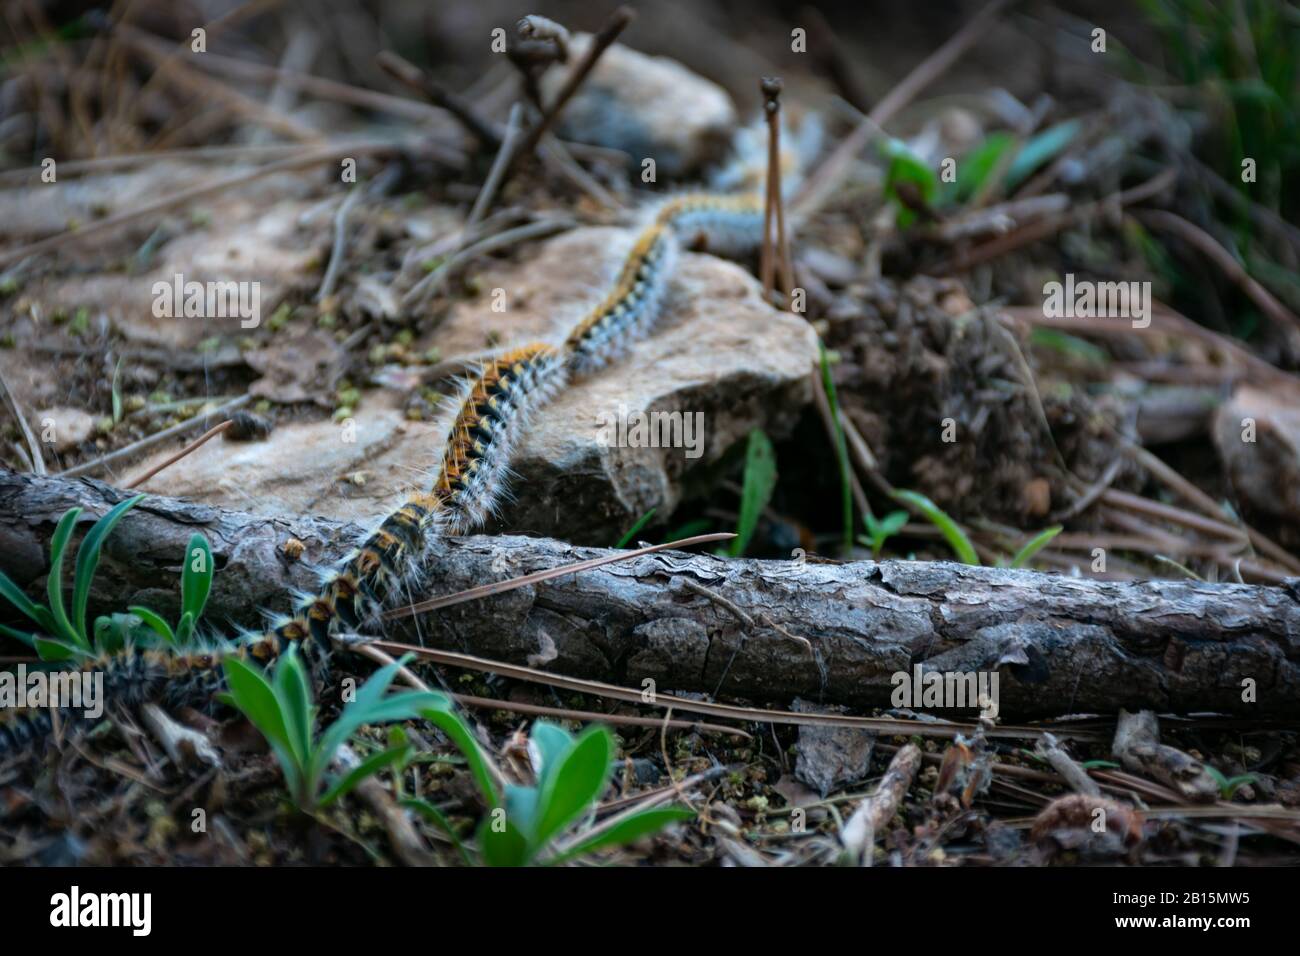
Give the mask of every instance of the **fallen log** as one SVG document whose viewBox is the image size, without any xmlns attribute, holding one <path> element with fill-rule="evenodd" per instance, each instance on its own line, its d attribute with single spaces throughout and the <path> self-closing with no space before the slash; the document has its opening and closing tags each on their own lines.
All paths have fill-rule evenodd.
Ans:
<svg viewBox="0 0 1300 956">
<path fill-rule="evenodd" d="M 1118 582 L 933 562 L 854 562 L 724 560 L 709 555 L 661 552 L 392 622 L 393 637 L 559 672 L 666 692 L 693 691 L 785 704 L 795 697 L 864 707 L 897 704 L 898 674 L 996 672 L 1000 716 L 1010 718 L 1140 709 L 1170 712 L 1213 711 L 1262 717 L 1300 716 L 1300 581 L 1276 587 L 1177 581 Z M 311 589 L 316 565 L 338 559 L 360 535 L 358 526 L 309 516 L 256 516 L 184 500 L 148 496 L 108 537 L 92 594 L 92 609 L 103 612 L 141 603 L 173 617 L 179 604 L 179 565 L 191 533 L 201 529 L 212 543 L 217 571 L 206 619 L 212 626 L 259 626 L 259 610 L 286 611 L 290 588 Z M 44 592 L 49 538 L 62 512 L 81 505 L 86 524 L 130 494 L 93 479 L 63 479 L 0 471 L 0 568 L 35 597 Z M 413 601 L 609 553 L 545 538 L 473 536 L 446 541 Z"/>
</svg>

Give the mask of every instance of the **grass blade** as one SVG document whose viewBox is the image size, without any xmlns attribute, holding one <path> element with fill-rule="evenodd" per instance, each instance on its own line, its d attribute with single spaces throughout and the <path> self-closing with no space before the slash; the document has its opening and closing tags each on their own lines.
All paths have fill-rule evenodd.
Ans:
<svg viewBox="0 0 1300 956">
<path fill-rule="evenodd" d="M 634 539 L 636 535 L 640 532 L 651 519 L 657 509 L 652 508 L 645 514 L 620 538 L 619 542 L 615 545 L 615 549 L 621 549 Z"/>
<path fill-rule="evenodd" d="M 147 626 L 161 637 L 169 645 L 176 646 L 176 637 L 169 624 L 159 615 L 149 608 L 141 606 L 129 606 L 128 611 L 136 616 Z"/>
<path fill-rule="evenodd" d="M 145 495 L 138 495 L 117 504 L 95 523 L 84 538 L 79 548 L 74 575 L 73 612 L 73 623 L 86 648 L 90 647 L 86 626 L 86 610 L 92 580 L 99 561 L 103 541 L 126 512 L 143 499 Z"/>
<path fill-rule="evenodd" d="M 187 547 L 187 556 L 182 573 L 182 612 L 193 614 L 193 620 L 197 623 L 201 616 L 210 592 L 214 570 L 211 547 L 205 536 L 196 532 L 191 538 Z"/>
<path fill-rule="evenodd" d="M 695 818 L 695 811 L 681 807 L 649 808 L 627 817 L 609 829 L 579 842 L 563 853 L 543 862 L 549 865 L 555 865 L 596 850 L 626 844 L 657 831 L 672 823 Z"/>
<path fill-rule="evenodd" d="M 761 429 L 753 429 L 748 436 L 746 463 L 736 538 L 730 544 L 729 552 L 732 557 L 739 557 L 743 555 L 752 537 L 762 512 L 770 499 L 776 483 L 776 468 L 775 453 L 770 441 Z"/>
<path fill-rule="evenodd" d="M 1023 568 L 1034 556 L 1063 530 L 1063 526 L 1055 525 L 1044 530 L 1027 542 L 1013 557 L 1010 564 L 1010 568 Z"/>
<path fill-rule="evenodd" d="M 62 589 L 64 556 L 73 527 L 82 510 L 79 506 L 66 511 L 60 520 L 51 541 L 51 569 L 47 583 L 47 595 L 52 616 L 56 626 L 56 636 L 84 649 L 89 650 L 89 644 L 72 624 L 64 607 Z"/>
<path fill-rule="evenodd" d="M 958 524 L 945 512 L 927 497 L 917 492 L 906 490 L 899 490 L 894 493 L 895 498 L 917 510 L 939 530 L 960 561 L 965 564 L 977 566 L 981 563 L 971 541 Z"/>
</svg>

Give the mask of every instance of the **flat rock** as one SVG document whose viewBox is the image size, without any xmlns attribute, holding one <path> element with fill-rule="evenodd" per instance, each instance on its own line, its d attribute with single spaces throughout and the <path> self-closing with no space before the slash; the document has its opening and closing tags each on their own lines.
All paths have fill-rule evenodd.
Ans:
<svg viewBox="0 0 1300 956">
<path fill-rule="evenodd" d="M 580 543 L 609 544 L 652 507 L 661 522 L 707 477 L 708 468 L 756 427 L 777 438 L 791 429 L 811 396 L 810 373 L 817 358 L 816 335 L 803 319 L 765 304 L 759 282 L 735 264 L 706 255 L 684 254 L 670 285 L 667 306 L 653 333 L 619 361 L 561 393 L 537 415 L 514 458 L 514 500 L 503 507 L 499 527 L 562 537 Z M 479 276 L 482 298 L 455 307 L 433 341 L 447 355 L 481 352 L 487 335 L 506 345 L 538 340 L 557 342 L 607 290 L 635 236 L 634 230 L 583 228 L 548 241 L 531 261 L 488 270 Z M 656 412 L 679 413 L 701 428 L 693 435 L 684 427 L 674 435 L 684 447 L 639 447 L 631 427 L 621 436 L 612 424 Z M 492 312 L 493 288 L 505 291 L 506 312 Z"/>
<path fill-rule="evenodd" d="M 756 427 L 778 437 L 791 429 L 810 398 L 810 374 L 817 354 L 815 334 L 803 319 L 765 305 L 758 282 L 734 264 L 704 255 L 686 254 L 673 277 L 666 311 L 652 335 L 607 369 L 569 387 L 539 411 L 513 457 L 513 500 L 505 503 L 494 527 L 563 537 L 579 543 L 610 544 L 651 507 L 660 521 L 709 476 L 709 468 Z M 439 423 L 405 421 L 400 388 L 364 390 L 349 434 L 342 423 L 327 420 L 279 425 L 264 442 L 211 441 L 144 484 L 141 489 L 262 513 L 310 513 L 363 522 L 383 513 L 398 496 L 428 483 L 445 431 Z M 557 342 L 607 290 L 635 236 L 633 230 L 587 227 L 548 241 L 526 262 L 491 266 L 478 275 L 479 297 L 458 303 L 421 349 L 436 344 L 445 356 L 482 353 L 489 337 L 503 347 L 535 340 Z M 621 445 L 616 428 L 602 436 L 602 425 L 650 412 L 689 413 L 698 430 L 676 432 L 678 447 L 635 447 L 631 430 Z M 121 480 L 126 482 L 173 455 L 175 444 L 138 463 Z M 494 288 L 505 291 L 506 311 L 493 312 Z"/>
<path fill-rule="evenodd" d="M 434 424 L 406 421 L 394 393 L 370 393 L 349 422 L 319 421 L 280 425 L 265 441 L 244 442 L 210 441 L 142 485 L 142 491 L 192 499 L 260 514 L 313 514 L 368 524 L 410 488 L 424 483 L 433 468 L 440 431 Z M 126 484 L 176 453 L 170 446 L 133 466 L 117 483 Z"/>
<path fill-rule="evenodd" d="M 578 141 L 620 149 L 630 154 L 638 167 L 644 158 L 654 158 L 658 173 L 674 176 L 690 173 L 718 158 L 728 147 L 738 118 L 735 108 L 726 90 L 669 58 L 645 55 L 616 42 L 605 51 L 588 77 L 560 116 L 560 134 Z M 550 102 L 566 79 L 570 66 L 550 69 L 542 78 L 543 95 Z M 570 65 L 582 59 L 591 43 L 590 34 L 575 34 L 570 43 Z"/>
</svg>

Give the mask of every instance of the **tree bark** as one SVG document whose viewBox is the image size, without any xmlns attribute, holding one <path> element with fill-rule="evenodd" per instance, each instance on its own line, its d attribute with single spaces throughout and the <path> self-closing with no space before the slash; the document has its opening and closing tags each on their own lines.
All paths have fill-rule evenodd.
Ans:
<svg viewBox="0 0 1300 956">
<path fill-rule="evenodd" d="M 1261 717 L 1300 715 L 1300 581 L 1274 587 L 1177 581 L 1107 582 L 1025 571 L 903 561 L 830 563 L 720 559 L 707 555 L 663 551 L 393 623 L 394 637 L 488 657 L 638 687 L 649 678 L 659 691 L 696 691 L 787 704 L 793 697 L 860 706 L 891 706 L 895 675 L 916 667 L 945 672 L 998 671 L 1000 716 L 1018 718 L 1088 712 L 1112 713 L 1120 707 L 1168 712 L 1214 711 Z M 312 589 L 315 566 L 338 560 L 361 535 L 359 526 L 314 517 L 251 515 L 151 494 L 107 538 L 91 602 L 99 613 L 144 603 L 173 618 L 179 605 L 179 566 L 191 533 L 202 530 L 212 543 L 217 571 L 205 619 L 211 627 L 260 626 L 259 610 L 287 611 L 289 589 Z M 79 531 L 129 493 L 91 479 L 58 479 L 0 471 L 0 568 L 35 598 L 42 597 L 50 536 L 60 515 L 73 505 L 85 508 Z M 475 536 L 443 541 L 413 599 L 448 593 L 608 553 L 552 540 L 512 536 Z"/>
</svg>

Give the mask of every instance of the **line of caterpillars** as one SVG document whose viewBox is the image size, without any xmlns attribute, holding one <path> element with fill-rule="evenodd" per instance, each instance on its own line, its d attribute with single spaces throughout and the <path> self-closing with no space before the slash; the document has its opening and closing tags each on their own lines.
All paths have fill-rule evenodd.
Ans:
<svg viewBox="0 0 1300 956">
<path fill-rule="evenodd" d="M 309 660 L 320 663 L 331 650 L 337 633 L 372 626 L 385 604 L 422 565 L 433 542 L 441 535 L 471 532 L 493 513 L 506 488 L 511 454 L 530 415 L 571 379 L 587 376 L 617 358 L 651 329 L 662 309 L 680 244 L 734 257 L 754 248 L 761 236 L 762 202 L 760 197 L 694 193 L 667 200 L 636 239 L 609 294 L 576 324 L 559 348 L 542 342 L 521 346 L 486 361 L 475 378 L 467 383 L 430 490 L 411 495 L 335 570 L 326 574 L 317 593 L 299 596 L 295 612 L 266 631 L 218 648 L 183 654 L 133 649 L 81 665 L 106 672 L 106 698 L 130 706 L 158 698 L 173 704 L 205 701 L 220 687 L 220 659 L 232 655 L 269 663 L 293 644 Z M 11 711 L 0 711 L 0 755 L 50 731 L 49 715 L 29 714 L 23 722 Z"/>
</svg>

